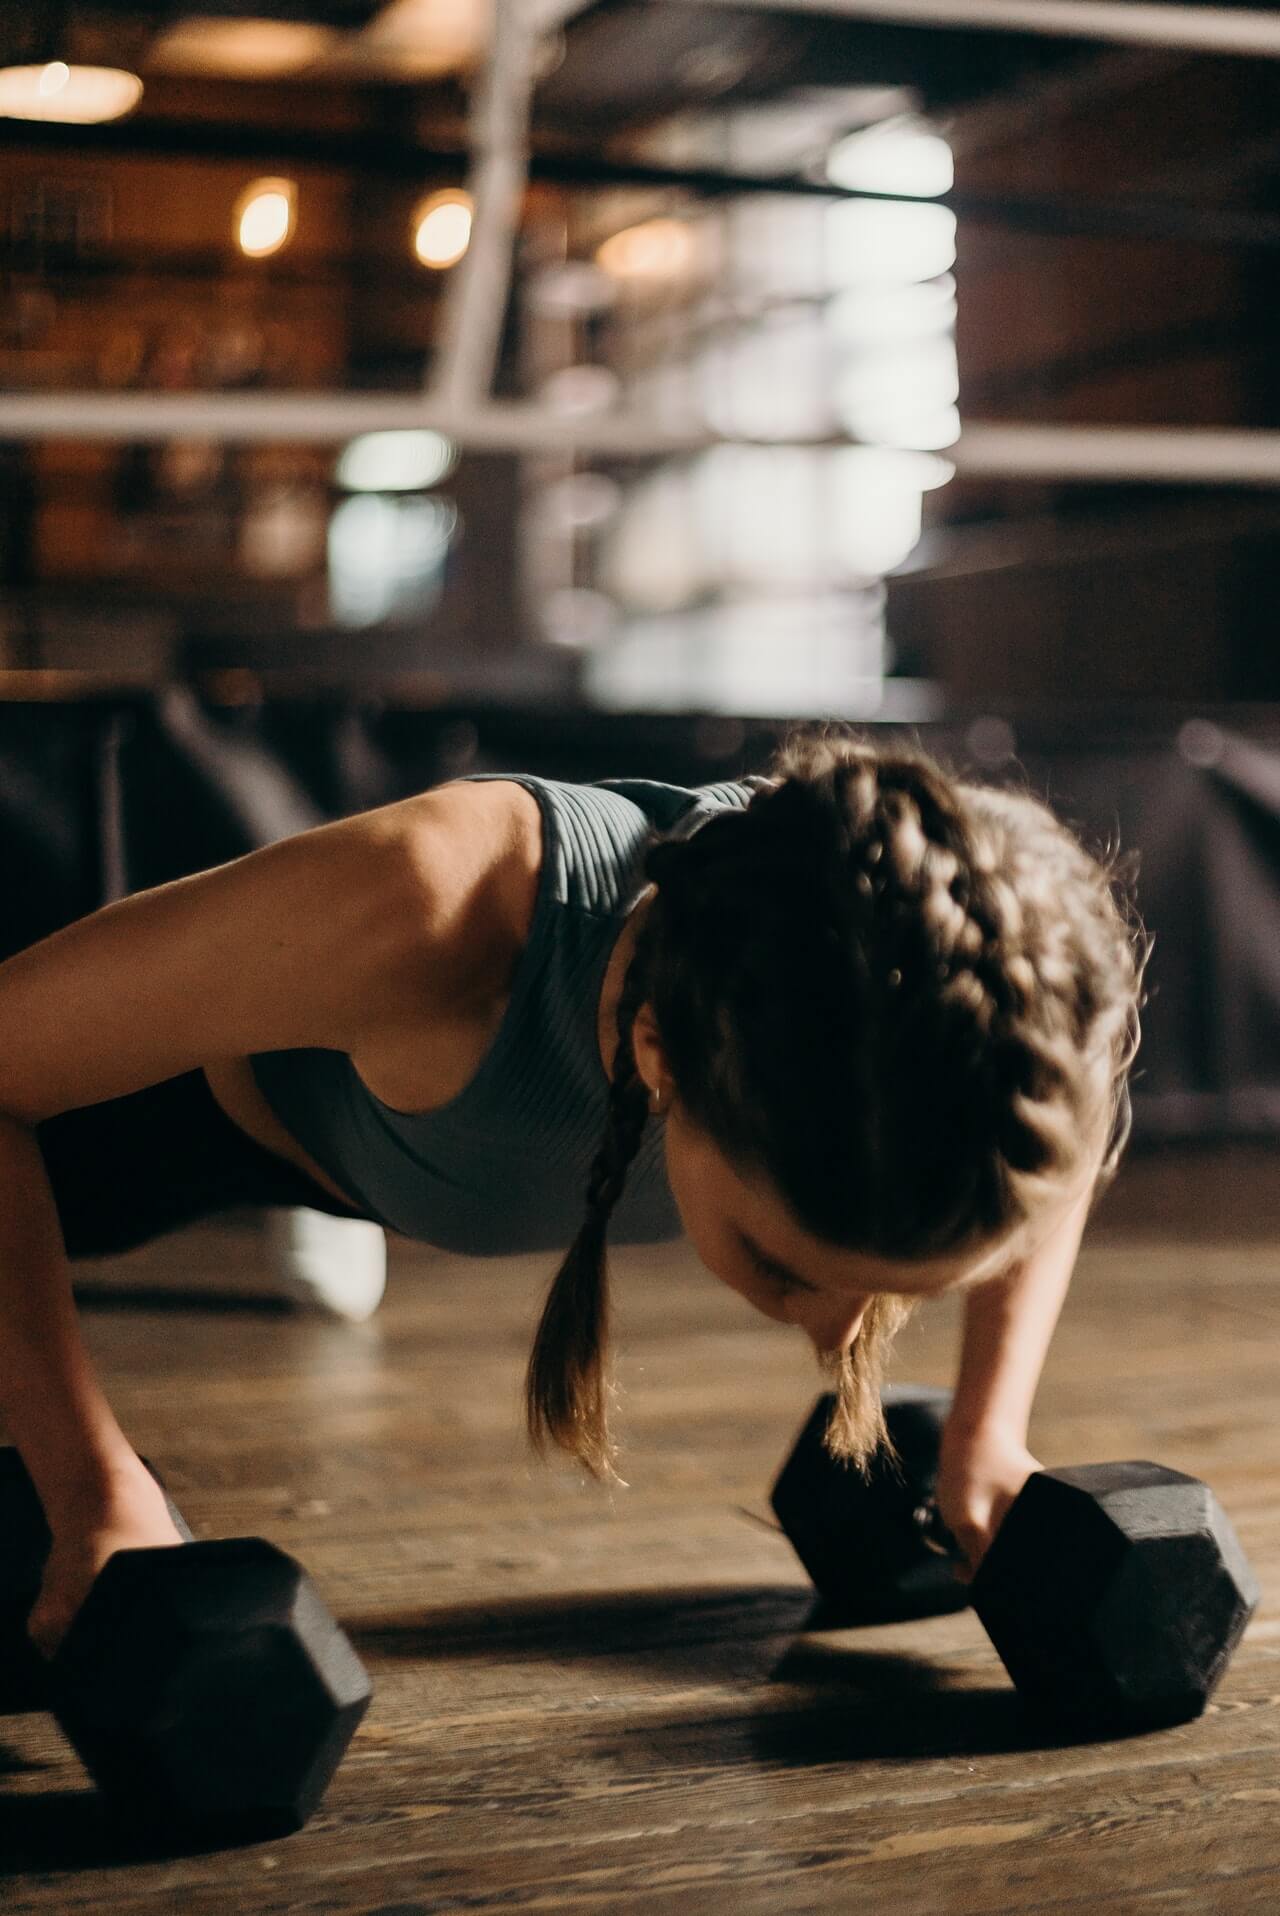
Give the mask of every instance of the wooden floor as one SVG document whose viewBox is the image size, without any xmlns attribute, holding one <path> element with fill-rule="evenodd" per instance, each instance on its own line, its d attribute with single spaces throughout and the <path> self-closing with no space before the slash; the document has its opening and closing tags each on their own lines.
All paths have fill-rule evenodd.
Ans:
<svg viewBox="0 0 1280 1916">
<path fill-rule="evenodd" d="M 625 1490 L 610 1496 L 526 1458 L 516 1412 L 523 1357 L 547 1258 L 468 1263 L 395 1244 L 390 1298 L 368 1327 L 347 1328 L 251 1309 L 100 1305 L 88 1311 L 92 1339 L 133 1440 L 160 1463 L 198 1535 L 262 1532 L 305 1559 L 373 1671 L 376 1699 L 319 1816 L 297 1837 L 229 1852 L 144 1858 L 120 1847 L 47 1719 L 0 1719 L 0 1910 L 194 1916 L 314 1911 L 409 1916 L 441 1911 L 890 1912 L 895 1916 L 1056 1911 L 1218 1916 L 1280 1910 L 1280 1194 L 1275 1152 L 1135 1159 L 1094 1223 L 1043 1385 L 1032 1443 L 1046 1463 L 1149 1456 L 1209 1478 L 1227 1506 L 1265 1586 L 1263 1604 L 1208 1714 L 1190 1726 L 1120 1742 L 1049 1748 L 1028 1738 L 996 1657 L 970 1613 L 919 1625 L 806 1635 L 807 1587 L 784 1539 L 769 1526 L 767 1488 L 818 1386 L 807 1344 L 751 1313 L 678 1248 L 616 1258 Z M 175 1237 L 136 1259 L 139 1275 L 172 1283 L 257 1254 L 249 1221 Z M 895 1375 L 949 1382 L 957 1318 L 939 1304 L 906 1331 Z"/>
</svg>

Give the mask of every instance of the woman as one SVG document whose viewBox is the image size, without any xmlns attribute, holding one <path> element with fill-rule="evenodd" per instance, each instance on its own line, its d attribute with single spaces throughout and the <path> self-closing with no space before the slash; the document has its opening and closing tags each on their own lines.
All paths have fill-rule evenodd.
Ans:
<svg viewBox="0 0 1280 1916">
<path fill-rule="evenodd" d="M 862 1461 L 880 1439 L 879 1380 L 888 1338 L 922 1296 L 972 1291 L 938 1497 L 972 1567 L 1034 1463 L 1025 1443 L 1031 1400 L 1092 1200 L 1113 1173 L 1127 1133 L 1126 1077 L 1137 1041 L 1143 942 L 1102 866 L 1035 800 L 954 780 L 921 751 L 876 747 L 831 727 L 794 735 L 764 777 L 694 792 L 652 782 L 476 777 L 317 830 L 105 908 L 0 965 L 0 1170 L 11 1195 L 0 1231 L 0 1406 L 43 1500 L 54 1539 L 30 1633 L 52 1650 L 111 1550 L 177 1541 L 162 1500 L 117 1423 L 89 1366 L 72 1308 L 67 1258 L 122 1248 L 232 1202 L 302 1205 L 368 1218 L 450 1249 L 486 1254 L 571 1245 L 549 1294 L 528 1367 L 528 1428 L 608 1476 L 604 1242 L 688 1235 L 710 1272 L 763 1312 L 808 1334 L 838 1393 L 829 1447 Z"/>
</svg>

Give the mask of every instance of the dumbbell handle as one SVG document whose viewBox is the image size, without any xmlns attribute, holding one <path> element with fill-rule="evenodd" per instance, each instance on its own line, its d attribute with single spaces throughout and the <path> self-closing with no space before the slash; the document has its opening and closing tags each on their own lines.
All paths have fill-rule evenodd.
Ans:
<svg viewBox="0 0 1280 1916">
<path fill-rule="evenodd" d="M 27 1618 L 39 1594 L 41 1576 L 51 1543 L 50 1530 L 38 1494 L 15 1449 L 0 1447 L 0 1481 L 5 1497 L 5 1534 L 0 1537 L 0 1713 L 17 1713 L 48 1708 L 48 1668 L 27 1635 Z M 170 1517 L 185 1543 L 194 1541 L 191 1530 L 170 1496 L 157 1469 L 145 1458 L 141 1460 L 163 1491 Z"/>
<path fill-rule="evenodd" d="M 965 1557 L 954 1535 L 946 1525 L 934 1499 L 927 1499 L 916 1506 L 912 1514 L 912 1520 L 921 1541 L 928 1550 L 935 1554 L 956 1562 L 965 1562 Z"/>
</svg>

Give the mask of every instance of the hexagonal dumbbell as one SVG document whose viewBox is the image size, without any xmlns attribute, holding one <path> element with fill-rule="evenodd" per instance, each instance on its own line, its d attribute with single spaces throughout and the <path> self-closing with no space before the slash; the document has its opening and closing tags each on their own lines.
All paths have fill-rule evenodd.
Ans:
<svg viewBox="0 0 1280 1916">
<path fill-rule="evenodd" d="M 0 1700 L 5 1708 L 49 1708 L 113 1809 L 152 1828 L 216 1838 L 287 1833 L 302 1826 L 317 1806 L 367 1707 L 372 1690 L 365 1670 L 300 1564 L 262 1539 L 248 1538 L 115 1553 L 103 1567 L 53 1659 L 46 1663 L 31 1648 L 24 1629 L 50 1542 L 43 1512 L 16 1450 L 0 1451 L 0 1655 L 5 1671 Z M 191 1536 L 171 1504 L 179 1529 Z"/>
<path fill-rule="evenodd" d="M 820 1623 L 826 1627 L 905 1620 L 952 1612 L 969 1604 L 968 1588 L 955 1574 L 954 1562 L 927 1546 L 924 1521 L 931 1507 L 937 1477 L 940 1437 L 952 1396 L 944 1389 L 920 1386 L 889 1386 L 883 1392 L 884 1419 L 899 1462 L 882 1449 L 871 1459 L 866 1479 L 826 1452 L 822 1441 L 835 1397 L 820 1397 L 771 1489 L 771 1505 L 822 1599 Z"/>
<path fill-rule="evenodd" d="M 1009 1509 L 970 1586 L 970 1600 L 1027 1708 L 1061 1723 L 1113 1733 L 1157 1728 L 1189 1720 L 1202 1712 L 1259 1601 L 1259 1587 L 1229 1520 L 1210 1487 L 1195 1478 L 1144 1460 L 1045 1470 L 1033 1474 Z"/>
<path fill-rule="evenodd" d="M 832 1602 L 824 1623 L 885 1621 L 927 1615 L 928 1565 L 940 1567 L 933 1613 L 971 1602 L 1027 1708 L 1059 1723 L 1104 1734 L 1166 1726 L 1201 1713 L 1258 1602 L 1259 1588 L 1227 1516 L 1207 1484 L 1150 1462 L 1125 1462 L 1036 1472 L 1013 1502 L 970 1585 L 960 1584 L 936 1550 L 945 1533 L 932 1506 L 938 1444 L 950 1393 L 907 1387 L 885 1395 L 886 1422 L 896 1443 L 910 1405 L 914 1452 L 901 1445 L 905 1470 L 898 1478 L 883 1457 L 874 1460 L 867 1481 L 824 1450 L 820 1440 L 835 1399 L 821 1397 L 775 1485 L 773 1507 L 821 1594 Z"/>
</svg>

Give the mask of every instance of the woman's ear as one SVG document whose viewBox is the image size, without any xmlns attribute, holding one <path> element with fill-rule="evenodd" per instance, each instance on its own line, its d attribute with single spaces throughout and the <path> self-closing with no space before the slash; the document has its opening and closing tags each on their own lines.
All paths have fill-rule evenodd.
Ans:
<svg viewBox="0 0 1280 1916">
<path fill-rule="evenodd" d="M 638 1073 L 652 1091 L 670 1083 L 670 1072 L 660 1039 L 651 1006 L 646 1002 L 637 1011 L 632 1032 L 633 1049 Z"/>
</svg>

